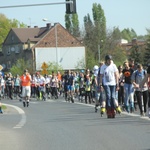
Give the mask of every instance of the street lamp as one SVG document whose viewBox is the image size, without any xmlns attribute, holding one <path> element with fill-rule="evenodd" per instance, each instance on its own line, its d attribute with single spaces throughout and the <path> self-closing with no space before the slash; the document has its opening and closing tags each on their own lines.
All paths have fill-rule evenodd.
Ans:
<svg viewBox="0 0 150 150">
<path fill-rule="evenodd" d="M 57 23 L 54 23 L 55 36 L 55 40 L 56 54 L 56 62 L 58 66 L 58 40 L 57 27 Z M 45 21 L 50 21 L 48 19 L 44 18 L 44 19 L 41 20 Z"/>
</svg>

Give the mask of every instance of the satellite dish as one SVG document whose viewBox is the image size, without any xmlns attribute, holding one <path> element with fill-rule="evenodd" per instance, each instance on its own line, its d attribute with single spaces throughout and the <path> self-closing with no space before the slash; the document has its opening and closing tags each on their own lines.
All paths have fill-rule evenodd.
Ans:
<svg viewBox="0 0 150 150">
<path fill-rule="evenodd" d="M 16 50 L 15 49 L 14 47 L 11 47 L 11 50 L 12 52 Z"/>
</svg>

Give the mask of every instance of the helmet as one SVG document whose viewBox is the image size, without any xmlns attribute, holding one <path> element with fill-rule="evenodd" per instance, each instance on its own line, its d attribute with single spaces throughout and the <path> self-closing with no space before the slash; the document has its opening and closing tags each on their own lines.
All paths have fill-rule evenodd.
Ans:
<svg viewBox="0 0 150 150">
<path fill-rule="evenodd" d="M 106 55 L 105 57 L 105 61 L 110 60 L 112 60 L 112 56 L 110 55 Z"/>
<path fill-rule="evenodd" d="M 99 68 L 96 64 L 93 68 L 93 70 L 98 70 Z"/>
</svg>

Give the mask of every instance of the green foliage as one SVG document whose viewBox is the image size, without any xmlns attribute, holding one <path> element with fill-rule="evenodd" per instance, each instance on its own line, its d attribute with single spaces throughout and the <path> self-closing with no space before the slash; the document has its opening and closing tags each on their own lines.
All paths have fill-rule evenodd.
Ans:
<svg viewBox="0 0 150 150">
<path fill-rule="evenodd" d="M 101 40 L 105 40 L 106 36 L 106 18 L 104 12 L 104 11 L 101 6 L 100 4 L 94 3 L 93 6 L 92 10 L 93 14 L 93 18 L 95 26 L 95 37 L 98 37 L 96 38 L 97 44 L 97 45 L 99 44 Z"/>
<path fill-rule="evenodd" d="M 72 33 L 75 37 L 79 37 L 80 35 L 79 23 L 78 16 L 77 14 L 72 14 Z"/>
<path fill-rule="evenodd" d="M 135 46 L 134 44 L 130 50 L 130 54 L 129 57 L 134 59 L 134 62 L 137 63 L 144 64 L 144 57 L 145 51 L 145 47 L 141 45 L 135 44 Z"/>
<path fill-rule="evenodd" d="M 119 28 L 118 27 L 114 27 L 113 29 L 112 36 L 113 39 L 117 40 L 121 39 L 121 32 Z"/>
<path fill-rule="evenodd" d="M 123 39 L 125 39 L 129 41 L 132 41 L 133 38 L 137 38 L 137 35 L 135 31 L 133 30 L 135 29 L 131 29 L 131 31 L 128 27 L 127 29 L 122 30 L 121 34 Z"/>
<path fill-rule="evenodd" d="M 122 65 L 123 65 L 123 62 L 127 59 L 126 52 L 125 50 L 119 47 L 116 47 L 112 54 L 112 55 L 114 62 L 117 66 Z"/>
<path fill-rule="evenodd" d="M 2 105 L 2 110 L 3 110 L 7 109 L 6 105 Z"/>
<path fill-rule="evenodd" d="M 71 21 L 70 16 L 71 15 L 67 14 L 65 16 L 65 26 L 67 30 L 71 33 Z"/>
<path fill-rule="evenodd" d="M 82 58 L 82 59 L 78 61 L 76 66 L 74 67 L 78 70 L 87 68 L 86 67 L 86 65 L 84 61 L 84 58 Z"/>
<path fill-rule="evenodd" d="M 62 74 L 63 70 L 62 66 L 55 62 L 48 62 L 48 69 L 47 67 L 48 74 L 51 74 L 53 70 L 56 74 L 57 71 L 60 71 Z"/>
<path fill-rule="evenodd" d="M 70 33 L 76 37 L 79 37 L 80 35 L 79 23 L 78 16 L 77 14 L 66 14 L 65 17 L 65 24 L 66 28 Z"/>
<path fill-rule="evenodd" d="M 93 68 L 93 65 L 95 65 L 95 63 L 98 63 L 98 45 L 102 46 L 101 47 L 101 53 L 103 50 L 103 44 L 105 43 L 106 37 L 106 20 L 103 9 L 102 8 L 100 4 L 94 3 L 93 6 L 92 10 L 93 14 L 93 18 L 94 22 L 92 22 L 92 19 L 91 19 L 89 14 L 86 14 L 88 15 L 84 17 L 84 21 L 85 33 L 84 42 L 88 50 L 86 54 L 86 61 L 87 67 Z M 104 42 L 101 42 L 102 41 Z"/>
<path fill-rule="evenodd" d="M 10 71 L 14 77 L 16 74 L 22 75 L 24 70 L 24 69 L 28 69 L 30 73 L 32 73 L 31 64 L 31 62 L 29 61 L 24 61 L 24 59 L 18 59 L 16 63 L 11 67 Z"/>
<path fill-rule="evenodd" d="M 148 30 L 149 31 L 147 37 L 146 46 L 144 56 L 144 65 L 146 65 L 150 63 L 150 31 Z"/>
<path fill-rule="evenodd" d="M 86 68 L 92 69 L 94 65 L 98 64 L 98 62 L 95 58 L 94 54 L 91 50 L 87 49 L 86 52 Z"/>
<path fill-rule="evenodd" d="M 21 23 L 17 20 L 15 19 L 11 20 L 7 18 L 4 14 L 0 14 L 0 49 L 2 47 L 2 43 L 3 43 L 11 28 L 15 28 L 27 26 L 25 24 Z"/>
</svg>

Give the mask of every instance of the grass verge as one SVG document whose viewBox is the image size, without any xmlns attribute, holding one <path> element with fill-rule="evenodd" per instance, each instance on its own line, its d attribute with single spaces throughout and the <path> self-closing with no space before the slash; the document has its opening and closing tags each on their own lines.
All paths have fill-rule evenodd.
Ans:
<svg viewBox="0 0 150 150">
<path fill-rule="evenodd" d="M 3 110 L 6 109 L 8 108 L 4 105 L 2 105 L 2 108 Z"/>
</svg>

